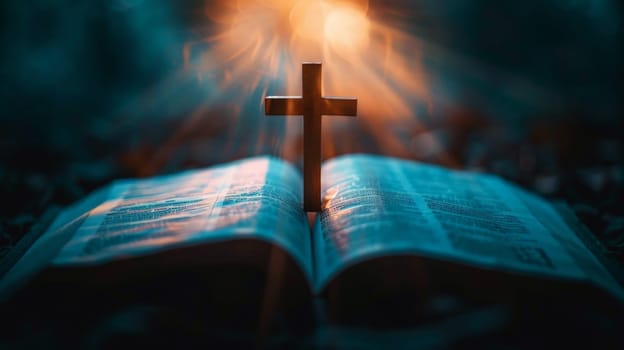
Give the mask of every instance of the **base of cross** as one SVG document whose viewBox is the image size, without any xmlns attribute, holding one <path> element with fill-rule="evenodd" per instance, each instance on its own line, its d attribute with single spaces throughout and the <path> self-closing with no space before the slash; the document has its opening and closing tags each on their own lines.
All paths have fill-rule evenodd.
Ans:
<svg viewBox="0 0 624 350">
<path fill-rule="evenodd" d="M 265 98 L 265 115 L 303 115 L 304 119 L 304 165 L 303 169 L 304 185 L 303 193 L 304 197 L 303 204 L 304 211 L 311 212 L 321 211 L 321 129 L 322 115 L 357 116 L 357 98 L 322 97 L 322 63 L 306 63 L 302 63 L 302 96 L 269 96 Z"/>
</svg>

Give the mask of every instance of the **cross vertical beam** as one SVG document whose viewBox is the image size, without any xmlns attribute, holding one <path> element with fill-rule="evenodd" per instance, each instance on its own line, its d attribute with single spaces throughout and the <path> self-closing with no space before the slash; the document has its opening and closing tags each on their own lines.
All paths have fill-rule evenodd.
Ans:
<svg viewBox="0 0 624 350">
<path fill-rule="evenodd" d="M 322 97 L 322 63 L 302 63 L 302 96 L 269 96 L 265 98 L 265 115 L 303 115 L 304 119 L 304 170 L 304 192 L 304 210 L 310 212 L 321 210 L 321 143 L 322 115 L 357 116 L 357 98 Z"/>
<path fill-rule="evenodd" d="M 304 134 L 303 139 L 304 147 L 304 162 L 303 169 L 304 191 L 304 211 L 320 211 L 321 201 L 321 132 L 322 125 L 321 112 L 321 103 L 322 99 L 321 88 L 321 64 L 303 64 L 302 69 L 302 91 L 304 108 Z"/>
</svg>

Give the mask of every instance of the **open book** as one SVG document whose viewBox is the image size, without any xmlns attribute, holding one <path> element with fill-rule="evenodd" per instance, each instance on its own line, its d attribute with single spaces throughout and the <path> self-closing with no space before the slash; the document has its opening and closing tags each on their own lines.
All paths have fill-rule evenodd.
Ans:
<svg viewBox="0 0 624 350">
<path fill-rule="evenodd" d="M 330 307 L 338 310 L 358 307 L 355 296 L 369 296 L 378 291 L 413 292 L 416 299 L 441 290 L 451 290 L 476 294 L 513 295 L 527 291 L 568 294 L 584 289 L 600 291 L 616 300 L 624 300 L 624 291 L 585 235 L 551 204 L 495 176 L 451 170 L 420 163 L 370 155 L 348 155 L 329 160 L 322 165 L 323 209 L 311 221 L 302 209 L 302 178 L 294 166 L 272 157 L 256 157 L 210 168 L 151 178 L 117 181 L 62 212 L 45 232 L 4 277 L 0 285 L 5 297 L 29 284 L 64 294 L 88 285 L 92 290 L 134 287 L 145 284 L 156 289 L 179 288 L 182 283 L 208 275 L 198 285 L 204 295 L 230 294 L 246 288 L 246 278 L 266 281 L 264 289 L 252 292 L 260 296 L 272 288 L 282 290 L 277 299 L 295 296 L 301 300 L 317 295 L 325 296 Z M 251 277 L 233 268 L 259 270 L 264 277 Z"/>
</svg>

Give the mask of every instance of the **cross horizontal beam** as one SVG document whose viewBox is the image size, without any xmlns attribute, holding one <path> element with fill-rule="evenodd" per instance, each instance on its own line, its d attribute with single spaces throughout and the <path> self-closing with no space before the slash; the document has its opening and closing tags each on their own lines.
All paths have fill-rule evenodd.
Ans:
<svg viewBox="0 0 624 350">
<path fill-rule="evenodd" d="M 357 116 L 357 99 L 350 97 L 323 97 L 321 105 L 322 115 L 347 116 Z"/>
<path fill-rule="evenodd" d="M 265 100 L 265 115 L 303 115 L 304 113 L 303 102 L 303 98 L 300 96 L 268 96 Z"/>
<path fill-rule="evenodd" d="M 301 96 L 267 96 L 265 102 L 265 115 L 303 115 L 304 113 L 303 100 Z M 357 113 L 357 98 L 323 97 L 321 103 L 321 115 L 346 116 L 355 116 Z"/>
</svg>

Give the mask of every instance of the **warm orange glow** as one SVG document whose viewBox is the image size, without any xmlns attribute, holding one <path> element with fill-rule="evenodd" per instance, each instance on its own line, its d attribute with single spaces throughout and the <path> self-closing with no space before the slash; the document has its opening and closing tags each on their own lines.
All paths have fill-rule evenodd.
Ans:
<svg viewBox="0 0 624 350">
<path fill-rule="evenodd" d="M 209 31 L 216 34 L 186 44 L 184 52 L 186 67 L 202 81 L 212 81 L 216 89 L 208 98 L 207 104 L 228 104 L 234 101 L 244 103 L 244 99 L 257 98 L 258 114 L 248 118 L 263 118 L 261 106 L 263 97 L 270 94 L 301 95 L 301 63 L 305 61 L 321 61 L 323 65 L 323 88 L 325 95 L 357 96 L 360 128 L 368 132 L 381 153 L 404 156 L 409 153 L 409 144 L 394 141 L 396 131 L 418 124 L 414 103 L 430 103 L 425 74 L 420 58 L 421 43 L 417 38 L 371 16 L 368 0 L 240 0 L 220 2 L 206 6 L 207 21 L 217 26 Z M 327 118 L 324 122 L 324 156 L 329 157 L 344 151 L 344 145 L 333 145 L 337 138 L 331 133 L 340 133 L 344 122 L 338 118 Z M 281 155 L 289 159 L 288 154 L 301 135 L 301 118 L 283 118 L 287 130 L 280 143 Z"/>
<path fill-rule="evenodd" d="M 370 25 L 365 13 L 351 7 L 340 7 L 329 12 L 326 18 L 324 26 L 324 32 L 325 38 L 332 48 L 339 52 L 350 52 L 354 50 L 365 48 L 368 42 Z"/>
</svg>

